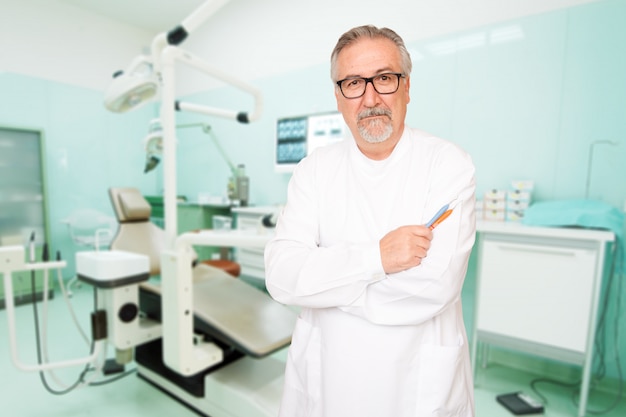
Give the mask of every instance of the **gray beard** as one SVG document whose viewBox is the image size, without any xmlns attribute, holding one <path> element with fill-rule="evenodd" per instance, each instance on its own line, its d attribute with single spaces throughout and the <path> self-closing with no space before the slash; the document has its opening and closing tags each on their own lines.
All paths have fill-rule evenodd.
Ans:
<svg viewBox="0 0 626 417">
<path fill-rule="evenodd" d="M 364 140 L 369 143 L 374 144 L 383 142 L 389 138 L 393 132 L 393 128 L 391 123 L 385 123 L 383 127 L 379 126 L 384 123 L 378 120 L 373 122 L 369 122 L 367 126 L 359 125 L 358 128 L 359 133 Z"/>
<path fill-rule="evenodd" d="M 393 132 L 393 127 L 391 123 L 391 110 L 380 108 L 372 108 L 365 110 L 358 115 L 357 126 L 360 135 L 366 142 L 374 144 L 383 142 L 389 138 Z M 362 124 L 360 123 L 362 119 L 372 116 L 378 116 L 380 115 L 384 115 L 389 117 L 389 121 L 375 120 L 366 122 L 366 124 Z"/>
</svg>

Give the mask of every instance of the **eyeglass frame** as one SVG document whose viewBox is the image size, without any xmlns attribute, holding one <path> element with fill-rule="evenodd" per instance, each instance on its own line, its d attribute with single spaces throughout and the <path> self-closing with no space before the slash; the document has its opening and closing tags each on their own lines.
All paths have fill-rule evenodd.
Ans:
<svg viewBox="0 0 626 417">
<path fill-rule="evenodd" d="M 371 83 L 374 89 L 377 94 L 386 95 L 393 94 L 397 92 L 399 88 L 400 79 L 405 78 L 405 74 L 401 73 L 386 72 L 370 77 L 348 77 L 338 81 L 336 83 L 345 99 L 356 99 L 362 97 L 365 93 L 367 89 L 367 84 Z M 395 75 L 397 78 L 397 85 L 395 90 L 391 92 L 382 93 L 377 90 L 375 85 L 373 81 L 374 79 L 386 75 Z M 362 94 L 354 97 L 347 97 L 343 91 L 341 84 L 349 80 L 365 80 L 365 86 Z"/>
</svg>

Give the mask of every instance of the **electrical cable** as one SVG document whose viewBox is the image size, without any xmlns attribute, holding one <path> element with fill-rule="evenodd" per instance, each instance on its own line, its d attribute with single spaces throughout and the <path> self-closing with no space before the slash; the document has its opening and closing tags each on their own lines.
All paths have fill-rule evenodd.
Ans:
<svg viewBox="0 0 626 417">
<path fill-rule="evenodd" d="M 47 343 L 42 347 L 42 335 L 45 335 L 45 330 L 43 330 L 39 323 L 39 314 L 37 308 L 36 279 L 34 269 L 31 273 L 31 296 L 33 308 L 35 331 L 37 356 L 38 364 L 41 365 L 47 360 Z M 55 389 L 51 387 L 47 379 L 44 371 L 39 371 L 40 379 L 42 384 L 49 393 L 56 395 L 63 395 L 73 391 L 77 388 L 86 384 L 85 377 L 88 372 L 93 369 L 87 363 L 79 375 L 75 382 L 68 386 L 65 386 L 61 389 Z M 30 255 L 31 261 L 34 261 L 34 232 L 31 238 L 31 253 Z M 44 262 L 48 260 L 48 249 L 47 244 L 44 244 L 43 257 Z M 95 349 L 95 340 L 90 343 L 90 353 L 93 354 Z M 47 311 L 47 294 L 44 294 L 43 299 L 45 308 Z M 59 385 L 64 385 L 57 380 L 56 376 L 52 376 Z M 60 253 L 57 253 L 57 259 L 60 260 Z M 44 284 L 44 291 L 47 291 L 47 285 Z M 46 273 L 44 279 L 48 278 Z M 97 369 L 101 369 L 100 365 Z"/>
<path fill-rule="evenodd" d="M 104 380 L 91 382 L 90 381 L 89 386 L 101 386 L 114 382 L 131 375 L 137 372 L 136 368 L 129 370 L 110 378 Z"/>
<path fill-rule="evenodd" d="M 43 364 L 40 334 L 40 330 L 37 307 L 35 271 L 31 271 L 31 291 L 33 310 L 35 330 L 36 344 L 37 356 L 38 364 Z M 72 391 L 80 385 L 84 376 L 89 369 L 89 365 L 85 365 L 85 367 L 75 382 L 66 389 L 58 390 L 53 389 L 48 383 L 45 373 L 43 371 L 39 371 L 40 379 L 45 389 L 50 393 L 56 395 L 63 395 Z M 94 343 L 91 344 L 91 353 L 93 353 Z"/>
<path fill-rule="evenodd" d="M 48 344 L 48 333 L 47 335 L 48 322 L 48 270 L 44 268 L 43 273 L 44 274 L 43 281 L 43 289 L 42 314 L 43 318 L 42 319 L 41 334 L 40 336 L 43 341 L 43 345 L 42 349 L 43 353 L 43 360 L 45 363 L 49 363 Z M 58 386 L 64 386 L 64 383 L 58 378 L 56 374 L 53 370 L 49 370 L 49 374 Z M 47 260 L 47 254 L 45 250 L 44 251 L 43 261 Z"/>
<path fill-rule="evenodd" d="M 42 327 L 43 353 L 43 358 L 46 363 L 49 362 L 49 358 L 47 346 L 48 345 L 47 330 L 47 307 L 48 303 L 47 288 L 47 270 L 44 269 L 44 300 L 43 304 L 44 312 L 43 316 L 44 322 Z M 90 341 L 76 317 L 73 307 L 65 290 L 60 270 L 57 268 L 57 278 L 64 298 L 75 325 L 81 334 L 87 346 L 90 347 Z M 50 377 L 54 380 L 58 387 L 65 389 L 69 388 L 56 374 L 52 368 L 46 371 Z M 88 369 L 91 371 L 97 371 L 101 370 L 104 364 L 105 358 L 104 358 L 97 362 L 98 366 Z M 89 380 L 83 379 L 81 386 L 88 385 L 96 377 L 95 375 Z M 57 253 L 57 260 L 60 260 L 60 253 Z M 106 355 L 106 351 L 103 351 L 103 355 Z"/>
<path fill-rule="evenodd" d="M 586 412 L 593 415 L 600 415 L 608 413 L 618 406 L 624 394 L 624 381 L 621 363 L 621 358 L 619 350 L 619 313 L 621 309 L 622 287 L 622 279 L 617 279 L 617 291 L 613 335 L 614 361 L 615 359 L 618 379 L 618 392 L 612 404 L 602 410 L 593 410 L 587 409 Z M 622 247 L 623 243 L 618 238 L 614 247 L 613 260 L 606 290 L 607 298 L 614 283 L 616 268 L 619 276 L 623 270 L 623 252 Z M 605 300 L 604 313 L 608 310 L 608 305 L 610 300 Z M 603 371 L 606 372 L 606 365 L 603 359 L 602 363 Z M 573 402 L 577 404 L 576 398 L 574 393 Z"/>
<path fill-rule="evenodd" d="M 51 370 L 47 370 L 52 378 L 63 389 L 56 389 L 51 387 L 46 377 L 46 372 L 42 370 L 39 373 L 40 379 L 45 389 L 50 393 L 54 395 L 63 395 L 69 393 L 82 386 L 100 386 L 115 382 L 136 372 L 136 369 L 129 370 L 113 377 L 98 381 L 93 380 L 102 370 L 106 358 L 99 361 L 99 365 L 94 367 L 87 363 L 75 381 L 69 385 L 63 384 Z M 31 269 L 31 298 L 33 310 L 37 358 L 38 364 L 41 365 L 49 361 L 47 347 L 48 284 L 48 277 L 47 270 L 44 270 L 44 294 L 42 299 L 43 311 L 43 327 L 39 322 L 39 312 L 37 306 L 36 277 L 35 271 Z M 63 284 L 59 269 L 57 271 L 57 277 L 66 302 L 73 320 L 90 349 L 90 354 L 94 354 L 96 342 L 95 340 L 90 341 L 78 321 Z M 35 234 L 31 234 L 30 251 L 30 261 L 35 263 L 35 252 L 34 248 Z M 49 260 L 48 249 L 48 245 L 44 243 L 43 253 L 42 257 L 44 262 Z M 94 310 L 98 311 L 98 304 L 97 291 L 94 287 Z M 86 377 L 88 373 L 96 370 L 96 374 L 90 380 Z M 61 260 L 60 252 L 57 252 L 57 260 Z M 103 349 L 103 356 L 106 356 L 106 349 Z"/>
<path fill-rule="evenodd" d="M 535 378 L 530 382 L 530 386 L 533 391 L 541 400 L 543 405 L 548 405 L 548 399 L 537 389 L 536 385 L 540 383 L 546 383 L 554 385 L 565 388 L 575 388 L 580 385 L 581 381 L 569 382 L 565 382 L 550 378 L 544 378 Z"/>
<path fill-rule="evenodd" d="M 64 283 L 60 270 L 57 270 L 57 280 L 61 293 L 66 304 L 73 322 L 80 333 L 84 341 L 88 344 L 90 343 L 89 337 L 79 322 L 77 316 L 70 300 L 71 295 L 71 291 L 67 290 Z"/>
</svg>

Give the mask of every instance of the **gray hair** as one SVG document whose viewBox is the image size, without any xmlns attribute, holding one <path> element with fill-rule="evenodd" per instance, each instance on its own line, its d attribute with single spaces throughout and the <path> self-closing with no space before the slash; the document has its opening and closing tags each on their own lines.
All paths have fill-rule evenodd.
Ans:
<svg viewBox="0 0 626 417">
<path fill-rule="evenodd" d="M 401 59 L 401 72 L 407 76 L 411 74 L 412 64 L 411 58 L 402 38 L 394 31 L 388 28 L 378 28 L 372 25 L 364 25 L 349 30 L 340 37 L 331 55 L 331 79 L 337 82 L 337 69 L 336 65 L 338 56 L 344 48 L 365 37 L 372 39 L 383 38 L 391 40 L 397 47 L 400 53 Z"/>
</svg>

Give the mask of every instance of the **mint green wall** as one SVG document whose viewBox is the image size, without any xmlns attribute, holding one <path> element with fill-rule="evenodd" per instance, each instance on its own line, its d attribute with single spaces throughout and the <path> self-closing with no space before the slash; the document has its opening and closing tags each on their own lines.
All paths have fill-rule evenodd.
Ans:
<svg viewBox="0 0 626 417">
<path fill-rule="evenodd" d="M 64 272 L 65 278 L 74 275 L 74 254 L 78 247 L 71 241 L 67 226 L 60 221 L 79 209 L 95 209 L 109 215 L 113 215 L 107 192 L 110 186 L 136 185 L 149 192 L 156 192 L 156 180 L 143 175 L 144 156 L 141 151 L 140 140 L 146 133 L 146 120 L 153 116 L 154 109 L 150 108 L 126 115 L 111 114 L 105 111 L 102 102 L 104 93 L 86 89 L 10 73 L 0 73 L 0 125 L 12 127 L 42 130 L 45 140 L 45 172 L 48 195 L 48 224 L 53 254 L 58 250 L 67 261 L 69 266 Z"/>
</svg>

